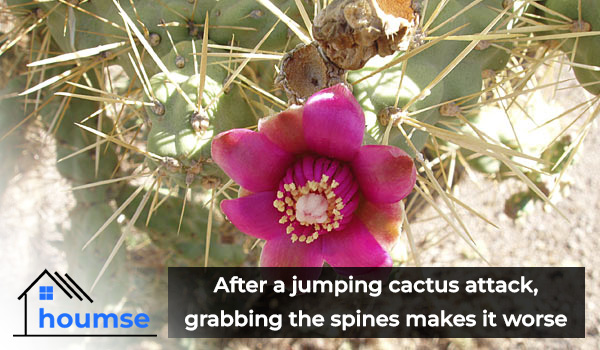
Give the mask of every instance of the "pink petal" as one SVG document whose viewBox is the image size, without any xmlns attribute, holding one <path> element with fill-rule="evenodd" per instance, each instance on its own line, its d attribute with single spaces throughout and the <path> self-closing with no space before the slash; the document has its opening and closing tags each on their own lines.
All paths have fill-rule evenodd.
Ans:
<svg viewBox="0 0 600 350">
<path fill-rule="evenodd" d="M 373 145 L 368 145 L 360 148 L 358 153 L 352 164 L 355 176 L 360 186 L 363 195 L 370 201 L 377 203 L 392 203 L 397 202 L 406 197 L 412 190 L 416 181 L 416 170 L 411 157 L 399 148 L 393 146 Z"/>
<path fill-rule="evenodd" d="M 329 233 L 320 237 L 316 241 L 323 240 L 323 256 L 325 260 L 334 267 L 386 267 L 392 265 L 392 259 L 386 250 L 382 247 L 359 219 L 355 217 L 343 230 Z"/>
<path fill-rule="evenodd" d="M 251 194 L 237 199 L 229 200 L 223 200 L 221 203 L 221 208 L 223 212 L 232 223 L 241 231 L 254 237 L 267 240 L 286 236 L 285 226 L 278 222 L 282 215 L 273 205 L 276 198 L 276 191 L 269 191 Z"/>
<path fill-rule="evenodd" d="M 212 142 L 212 158 L 233 180 L 246 189 L 252 192 L 259 192 L 276 189 L 287 168 L 293 160 L 293 156 L 270 141 L 263 134 L 244 129 L 233 129 L 217 135 Z"/>
<path fill-rule="evenodd" d="M 292 107 L 276 115 L 260 119 L 259 121 L 258 128 L 259 132 L 265 135 L 271 141 L 290 153 L 296 154 L 304 152 L 308 149 L 307 148 L 304 138 L 302 122 L 303 107 Z"/>
<path fill-rule="evenodd" d="M 400 237 L 403 221 L 403 214 L 404 206 L 402 201 L 386 204 L 369 202 L 363 198 L 360 203 L 359 208 L 355 211 L 354 215 L 360 219 L 375 238 L 385 249 L 390 250 Z"/>
<path fill-rule="evenodd" d="M 349 89 L 343 83 L 320 91 L 311 96 L 307 101 L 304 108 L 303 116 L 304 136 L 309 149 L 328 157 L 349 161 L 353 159 L 362 143 L 365 127 L 365 119 L 363 111 Z"/>
<path fill-rule="evenodd" d="M 285 235 L 284 237 L 268 240 L 264 246 L 262 252 L 260 264 L 261 267 L 320 267 L 323 265 L 322 244 L 320 238 L 309 244 L 301 242 L 292 243 L 289 235 Z"/>
</svg>

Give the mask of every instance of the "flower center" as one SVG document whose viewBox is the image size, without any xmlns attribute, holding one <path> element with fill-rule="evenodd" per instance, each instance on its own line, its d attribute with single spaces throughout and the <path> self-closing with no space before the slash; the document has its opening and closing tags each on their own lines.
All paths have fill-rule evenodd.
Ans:
<svg viewBox="0 0 600 350">
<path fill-rule="evenodd" d="M 322 224 L 327 220 L 327 215 L 328 203 L 325 197 L 319 194 L 310 193 L 300 197 L 296 203 L 296 217 L 298 221 L 303 222 L 309 224 L 313 224 L 317 223 Z"/>
<path fill-rule="evenodd" d="M 321 235 L 340 230 L 351 220 L 353 213 L 358 205 L 358 186 L 348 165 L 342 162 L 322 157 L 305 156 L 289 168 L 280 183 L 277 198 L 273 204 L 282 214 L 279 223 L 286 226 L 286 231 L 293 243 L 297 241 L 311 243 Z"/>
</svg>

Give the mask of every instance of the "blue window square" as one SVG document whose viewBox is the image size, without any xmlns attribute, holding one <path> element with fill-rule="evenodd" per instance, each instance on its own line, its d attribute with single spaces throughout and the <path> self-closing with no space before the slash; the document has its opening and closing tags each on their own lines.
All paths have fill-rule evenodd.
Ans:
<svg viewBox="0 0 600 350">
<path fill-rule="evenodd" d="M 53 300 L 53 286 L 40 286 L 39 288 L 40 296 L 40 300 Z"/>
</svg>

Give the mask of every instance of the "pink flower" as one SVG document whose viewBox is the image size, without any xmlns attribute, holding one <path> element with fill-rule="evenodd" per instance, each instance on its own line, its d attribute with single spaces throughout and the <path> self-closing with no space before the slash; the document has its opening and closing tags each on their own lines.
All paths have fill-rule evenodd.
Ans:
<svg viewBox="0 0 600 350">
<path fill-rule="evenodd" d="M 231 222 L 239 229 L 249 235 L 266 240 L 261 257 L 261 266 L 290 267 L 321 267 L 324 261 L 335 267 L 368 267 L 391 266 L 392 260 L 387 250 L 398 238 L 403 208 L 400 201 L 411 192 L 416 180 L 416 172 L 412 159 L 402 150 L 394 146 L 362 145 L 365 128 L 364 113 L 348 88 L 341 84 L 316 93 L 308 99 L 304 107 L 287 110 L 259 122 L 258 132 L 242 129 L 233 129 L 215 136 L 212 145 L 212 157 L 219 166 L 244 189 L 245 197 L 222 201 L 221 208 Z"/>
</svg>

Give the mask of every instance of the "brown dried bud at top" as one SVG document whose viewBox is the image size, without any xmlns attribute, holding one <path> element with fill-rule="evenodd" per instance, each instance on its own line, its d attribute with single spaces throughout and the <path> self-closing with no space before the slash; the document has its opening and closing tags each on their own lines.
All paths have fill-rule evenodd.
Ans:
<svg viewBox="0 0 600 350">
<path fill-rule="evenodd" d="M 410 35 L 405 34 L 414 32 L 418 15 L 412 8 L 412 0 L 335 0 L 315 18 L 313 28 L 313 35 L 329 59 L 343 69 L 354 70 L 362 68 L 369 59 L 377 54 L 384 56 L 390 55 L 408 45 Z"/>
<path fill-rule="evenodd" d="M 191 125 L 195 132 L 202 134 L 203 133 L 209 128 L 209 118 L 207 113 L 205 110 L 201 109 L 200 111 L 193 112 L 190 118 Z"/>
<path fill-rule="evenodd" d="M 307 98 L 318 91 L 345 81 L 344 76 L 344 70 L 338 67 L 325 57 L 314 42 L 308 45 L 300 44 L 293 50 L 287 53 L 281 60 L 280 65 L 279 74 L 276 79 L 276 84 L 282 87 L 286 93 L 289 104 L 303 104 Z"/>
</svg>

